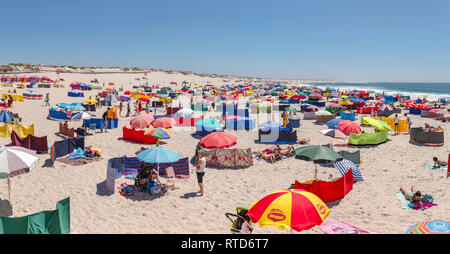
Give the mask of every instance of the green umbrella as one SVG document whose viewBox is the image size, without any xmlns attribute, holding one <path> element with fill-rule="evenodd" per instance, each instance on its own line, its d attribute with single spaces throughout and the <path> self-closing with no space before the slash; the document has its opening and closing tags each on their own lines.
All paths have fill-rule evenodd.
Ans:
<svg viewBox="0 0 450 254">
<path fill-rule="evenodd" d="M 311 145 L 309 146 L 302 147 L 292 150 L 291 154 L 295 156 L 296 159 L 299 159 L 309 161 L 313 161 L 315 164 L 315 174 L 314 179 L 318 178 L 317 177 L 317 163 L 323 163 L 334 162 L 340 160 L 344 159 L 343 158 L 340 154 L 327 147 L 318 145 Z"/>
<path fill-rule="evenodd" d="M 287 107 L 286 109 L 285 107 L 285 111 L 287 111 L 291 113 L 296 113 L 299 111 L 295 108 L 291 107 Z"/>
<path fill-rule="evenodd" d="M 393 131 L 392 127 L 390 125 L 383 121 L 371 118 L 365 117 L 363 117 L 363 121 L 364 121 L 379 131 L 387 130 L 392 131 Z"/>
</svg>

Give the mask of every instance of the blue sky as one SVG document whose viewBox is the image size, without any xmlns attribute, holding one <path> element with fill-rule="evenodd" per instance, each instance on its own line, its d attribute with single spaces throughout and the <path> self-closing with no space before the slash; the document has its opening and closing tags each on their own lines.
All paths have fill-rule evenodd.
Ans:
<svg viewBox="0 0 450 254">
<path fill-rule="evenodd" d="M 130 0 L 89 0 L 39 0 L 4 0 L 2 4 L 2 35 L 0 42 L 0 64 L 19 62 L 84 66 L 120 66 L 186 70 L 195 72 L 281 78 L 308 78 L 353 81 L 385 81 L 450 82 L 450 1 L 393 0 L 317 0 L 303 1 L 229 0 L 225 1 L 187 0 L 144 1 Z"/>
</svg>

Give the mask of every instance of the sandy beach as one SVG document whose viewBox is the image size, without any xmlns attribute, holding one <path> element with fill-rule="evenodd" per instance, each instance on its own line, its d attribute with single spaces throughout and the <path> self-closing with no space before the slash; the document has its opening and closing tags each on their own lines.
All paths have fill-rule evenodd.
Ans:
<svg viewBox="0 0 450 254">
<path fill-rule="evenodd" d="M 144 193 L 138 193 L 132 198 L 123 197 L 116 192 L 112 195 L 105 194 L 104 187 L 108 159 L 125 155 L 132 156 L 142 147 L 148 148 L 155 145 L 145 145 L 121 140 L 123 126 L 129 125 L 131 117 L 125 118 L 123 113 L 119 120 L 119 127 L 106 133 L 96 133 L 85 138 L 86 146 L 94 145 L 103 151 L 102 160 L 84 165 L 72 167 L 57 161 L 52 168 L 46 165 L 50 154 L 41 154 L 39 165 L 28 173 L 11 178 L 13 215 L 9 208 L 7 179 L 0 179 L 0 216 L 23 216 L 42 211 L 55 209 L 56 202 L 67 197 L 71 198 L 71 232 L 83 234 L 143 234 L 198 234 L 203 233 L 230 234 L 231 222 L 223 215 L 227 212 L 235 212 L 236 207 L 247 206 L 276 190 L 286 189 L 297 180 L 303 182 L 314 179 L 314 163 L 292 158 L 284 159 L 273 164 L 256 160 L 251 168 L 231 170 L 207 168 L 205 178 L 205 197 L 194 196 L 198 189 L 194 168 L 190 166 L 191 177 L 187 179 L 177 179 L 175 185 L 179 188 L 157 197 Z M 344 199 L 327 204 L 331 211 L 326 220 L 341 220 L 372 233 L 403 234 L 412 224 L 425 220 L 450 220 L 450 194 L 449 179 L 443 170 L 431 170 L 423 165 L 430 164 L 434 156 L 446 160 L 450 151 L 450 134 L 448 124 L 412 114 L 413 127 L 422 126 L 426 123 L 442 126 L 445 130 L 445 145 L 438 147 L 419 146 L 409 143 L 409 134 L 389 135 L 388 142 L 375 146 L 353 147 L 338 147 L 348 141 L 334 140 L 335 150 L 361 151 L 361 172 L 365 180 L 355 184 L 352 190 Z M 72 82 L 89 82 L 96 78 L 100 84 L 114 82 L 117 89 L 123 86 L 124 90 L 131 90 L 133 85 L 140 85 L 142 81 L 135 81 L 143 74 L 96 74 L 62 73 L 64 88 L 36 88 L 36 93 L 44 94 L 50 91 L 50 104 L 80 102 L 96 95 L 100 90 L 84 91 L 84 98 L 66 96 Z M 58 134 L 58 121 L 47 119 L 49 109 L 42 100 L 25 100 L 21 102 L 14 102 L 11 111 L 20 115 L 24 125 L 34 124 L 35 136 L 47 136 L 49 146 L 65 137 Z M 170 74 L 163 72 L 150 72 L 149 83 L 180 89 L 183 81 L 204 85 L 208 83 L 220 85 L 225 84 L 222 78 L 209 78 L 192 75 Z M 403 210 L 395 194 L 402 187 L 408 190 L 412 187 L 434 196 L 437 206 L 421 211 Z M 191 136 L 193 129 L 176 127 L 171 138 L 163 146 L 179 153 L 183 157 L 193 158 L 198 140 Z M 319 130 L 327 129 L 326 125 L 315 125 L 312 120 L 303 120 L 302 113 L 296 113 L 302 118 L 301 127 L 297 128 L 298 138 L 310 138 L 313 145 L 330 144 L 331 138 L 321 134 Z M 237 148 L 250 148 L 254 151 L 260 151 L 271 145 L 255 144 L 258 134 L 257 129 L 251 131 L 226 131 L 237 137 Z M 341 176 L 336 168 L 319 167 L 318 178 L 327 181 Z M 274 228 L 261 228 L 255 224 L 254 233 L 285 234 L 291 231 Z M 55 72 L 27 74 L 57 78 Z M 323 234 L 316 227 L 299 233 Z M 0 146 L 10 144 L 10 137 L 0 137 Z M 121 178 L 116 180 L 116 187 L 125 182 L 131 184 L 135 182 Z M 189 101 L 185 99 L 181 101 L 176 100 L 172 103 L 188 106 Z M 69 127 L 80 127 L 82 122 L 70 121 Z M 107 108 L 102 106 L 96 113 L 99 118 Z M 257 122 L 264 122 L 266 115 L 251 115 L 260 118 Z M 215 118 L 218 112 L 207 112 Z M 274 121 L 281 121 L 280 116 L 276 115 Z M 3 93 L 13 88 L 3 87 Z M 372 127 L 361 127 L 369 132 Z M 17 89 L 21 95 L 26 89 Z M 358 124 L 362 115 L 358 115 Z M 176 81 L 178 85 L 169 84 Z"/>
</svg>

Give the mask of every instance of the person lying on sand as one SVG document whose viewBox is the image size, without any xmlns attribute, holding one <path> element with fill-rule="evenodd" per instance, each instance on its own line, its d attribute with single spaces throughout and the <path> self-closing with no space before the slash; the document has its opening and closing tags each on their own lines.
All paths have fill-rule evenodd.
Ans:
<svg viewBox="0 0 450 254">
<path fill-rule="evenodd" d="M 442 127 L 440 125 L 432 131 L 436 132 L 443 132 L 444 131 Z"/>
<path fill-rule="evenodd" d="M 425 128 L 424 126 L 425 131 L 432 132 L 434 129 L 434 127 L 429 125 L 430 124 L 425 123 Z"/>
<path fill-rule="evenodd" d="M 256 157 L 263 159 L 270 162 L 270 163 L 274 163 L 276 162 L 275 155 L 273 154 L 269 154 L 263 151 L 261 152 L 254 152 L 255 155 L 256 153 Z"/>
<path fill-rule="evenodd" d="M 291 155 L 291 151 L 295 148 L 293 146 L 289 146 L 285 149 L 281 149 L 280 152 L 282 155 L 289 156 Z"/>
<path fill-rule="evenodd" d="M 448 166 L 447 165 L 449 164 L 445 161 L 438 160 L 438 158 L 437 157 L 433 157 L 434 167 Z"/>
<path fill-rule="evenodd" d="M 304 145 L 305 144 L 309 144 L 310 140 L 309 138 L 305 138 L 298 140 L 298 142 L 296 143 Z"/>
<path fill-rule="evenodd" d="M 422 195 L 420 191 L 414 191 L 413 187 L 411 187 L 411 191 L 412 192 L 408 193 L 401 187 L 400 186 L 400 190 L 408 201 L 409 201 L 413 204 L 421 205 L 422 198 L 421 197 Z"/>
</svg>

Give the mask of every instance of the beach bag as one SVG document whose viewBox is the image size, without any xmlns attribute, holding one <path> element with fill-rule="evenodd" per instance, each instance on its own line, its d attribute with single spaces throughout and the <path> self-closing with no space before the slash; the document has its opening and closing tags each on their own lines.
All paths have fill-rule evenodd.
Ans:
<svg viewBox="0 0 450 254">
<path fill-rule="evenodd" d="M 153 194 L 157 194 L 161 193 L 161 187 L 159 186 L 155 186 L 150 188 L 150 193 Z"/>
<path fill-rule="evenodd" d="M 429 194 L 425 194 L 422 198 L 422 202 L 425 203 L 432 204 L 434 200 L 433 196 Z"/>
</svg>

